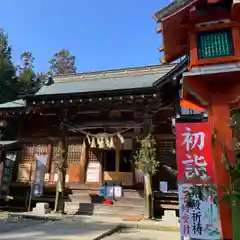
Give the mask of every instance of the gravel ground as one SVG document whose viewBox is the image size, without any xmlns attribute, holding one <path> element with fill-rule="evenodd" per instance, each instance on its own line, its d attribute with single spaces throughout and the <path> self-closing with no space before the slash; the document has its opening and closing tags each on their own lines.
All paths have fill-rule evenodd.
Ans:
<svg viewBox="0 0 240 240">
<path fill-rule="evenodd" d="M 106 240 L 162 240 L 160 239 L 167 240 L 165 239 L 172 240 L 179 240 L 180 238 L 180 233 L 174 232 L 170 232 L 156 231 L 150 230 L 132 229 L 124 229 L 112 235 L 105 238 L 103 239 Z"/>
</svg>

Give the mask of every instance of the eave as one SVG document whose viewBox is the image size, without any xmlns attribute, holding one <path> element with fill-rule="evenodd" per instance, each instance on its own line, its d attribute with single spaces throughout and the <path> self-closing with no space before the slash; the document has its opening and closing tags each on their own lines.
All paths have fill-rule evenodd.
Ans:
<svg viewBox="0 0 240 240">
<path fill-rule="evenodd" d="M 132 95 L 147 94 L 152 94 L 156 92 L 156 89 L 152 87 L 149 87 L 145 88 L 125 89 L 110 91 L 88 92 L 80 93 L 64 94 L 44 95 L 30 95 L 26 97 L 25 96 L 25 100 L 29 102 L 33 101 L 52 100 L 74 99 L 89 98 L 98 98 L 122 96 Z"/>
<path fill-rule="evenodd" d="M 173 81 L 173 79 L 177 77 L 182 74 L 188 70 L 188 59 L 187 57 L 178 64 L 176 64 L 176 66 L 161 78 L 156 81 L 153 85 L 155 87 L 160 88 L 169 83 Z"/>
<path fill-rule="evenodd" d="M 183 8 L 187 5 L 191 3 L 193 1 L 191 0 L 184 0 L 180 1 L 176 0 L 172 2 L 172 3 L 153 14 L 153 17 L 157 23 L 161 22 L 163 18 L 164 18 L 177 11 Z"/>
<path fill-rule="evenodd" d="M 161 22 L 161 31 L 163 38 L 164 53 L 164 57 L 165 63 L 169 63 L 187 54 L 188 50 L 188 32 L 189 28 L 188 23 L 188 18 L 189 12 L 192 7 L 203 3 L 208 0 L 186 0 L 184 1 L 178 1 L 173 3 L 169 5 L 165 8 L 155 13 L 153 16 L 157 23 Z"/>
</svg>

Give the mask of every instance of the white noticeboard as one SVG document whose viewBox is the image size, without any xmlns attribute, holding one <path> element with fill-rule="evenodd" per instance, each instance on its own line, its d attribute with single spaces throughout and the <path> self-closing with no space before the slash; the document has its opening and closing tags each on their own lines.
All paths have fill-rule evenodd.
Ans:
<svg viewBox="0 0 240 240">
<path fill-rule="evenodd" d="M 220 239 L 219 220 L 217 207 L 213 200 L 213 196 L 207 195 L 206 191 L 198 191 L 198 194 L 194 194 L 191 198 L 191 204 L 189 207 L 188 199 L 188 195 L 192 190 L 192 186 L 203 186 L 200 184 L 179 184 L 179 200 L 180 222 L 181 236 L 193 238 L 195 239 L 218 240 Z"/>
<path fill-rule="evenodd" d="M 168 182 L 164 181 L 159 181 L 159 190 L 164 193 L 167 193 L 168 191 Z"/>
<path fill-rule="evenodd" d="M 95 183 L 100 181 L 100 163 L 97 162 L 95 163 L 96 162 L 92 163 L 91 162 L 88 164 L 87 171 L 87 177 L 86 181 L 89 182 L 93 182 Z"/>
<path fill-rule="evenodd" d="M 114 195 L 114 187 L 113 186 L 109 186 L 105 189 L 107 190 L 107 194 L 106 192 L 107 197 L 113 197 Z"/>
<path fill-rule="evenodd" d="M 122 187 L 120 186 L 115 186 L 114 189 L 114 196 L 117 197 L 122 197 Z"/>
</svg>

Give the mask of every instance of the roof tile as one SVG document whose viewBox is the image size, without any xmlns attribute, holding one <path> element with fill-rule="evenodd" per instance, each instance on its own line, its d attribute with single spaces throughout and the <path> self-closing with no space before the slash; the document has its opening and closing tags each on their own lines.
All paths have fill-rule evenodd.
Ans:
<svg viewBox="0 0 240 240">
<path fill-rule="evenodd" d="M 42 87 L 36 94 L 36 96 L 49 95 L 65 94 L 76 93 L 84 93 L 120 90 L 135 89 L 151 87 L 153 86 L 153 83 L 163 76 L 172 69 L 175 65 L 169 65 L 167 66 L 163 66 L 159 68 L 159 71 L 151 73 L 151 72 L 143 74 L 130 75 L 122 76 L 111 77 L 107 78 L 105 77 L 87 80 L 80 79 L 79 81 L 74 80 L 72 82 L 70 78 L 68 82 L 61 82 L 55 83 L 51 85 Z"/>
</svg>

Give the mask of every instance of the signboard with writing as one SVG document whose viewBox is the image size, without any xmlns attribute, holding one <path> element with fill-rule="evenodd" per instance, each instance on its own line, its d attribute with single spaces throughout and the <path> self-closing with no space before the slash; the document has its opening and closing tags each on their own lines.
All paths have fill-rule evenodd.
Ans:
<svg viewBox="0 0 240 240">
<path fill-rule="evenodd" d="M 10 153 L 6 153 L 6 155 L 4 165 L 2 178 L 1 185 L 1 195 L 7 196 L 8 194 L 9 196 L 9 186 L 11 182 L 12 175 L 12 171 L 16 158 L 17 154 L 16 152 L 12 152 Z"/>
<path fill-rule="evenodd" d="M 95 182 L 95 183 L 100 181 L 100 163 L 98 162 L 91 162 L 88 164 L 87 171 L 87 182 Z"/>
<path fill-rule="evenodd" d="M 203 186 L 204 185 L 198 184 L 179 184 L 179 201 L 180 219 L 181 235 L 186 237 L 190 237 L 196 239 L 210 239 L 208 240 L 220 239 L 220 235 L 218 219 L 218 210 L 216 205 L 212 196 L 210 196 Z M 189 201 L 189 197 L 191 197 L 191 201 Z M 189 191 L 190 193 L 191 196 L 189 196 Z"/>
<path fill-rule="evenodd" d="M 32 185 L 32 194 L 35 196 L 41 196 L 43 194 L 43 190 L 45 175 L 46 167 L 46 163 L 48 155 L 41 155 L 35 154 L 36 160 L 36 166 L 35 179 Z"/>
<path fill-rule="evenodd" d="M 204 122 L 202 123 L 176 123 L 176 152 L 178 172 L 178 182 L 201 183 L 205 180 L 209 178 L 212 182 L 214 181 L 212 160 L 211 139 L 212 133 L 212 129 L 208 122 Z"/>
<path fill-rule="evenodd" d="M 215 199 L 214 192 L 208 189 L 208 183 L 214 183 L 211 143 L 212 129 L 208 122 L 204 122 L 202 123 L 176 123 L 176 152 L 178 171 L 180 221 L 181 235 L 185 237 L 190 237 L 196 239 L 220 239 L 219 223 L 217 206 L 214 202 Z"/>
</svg>

